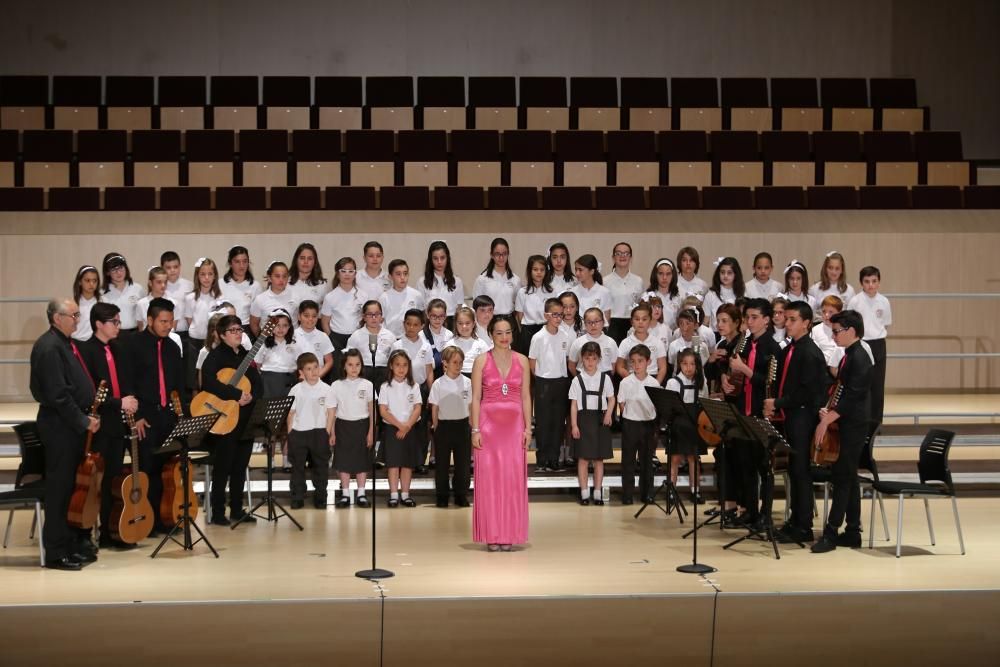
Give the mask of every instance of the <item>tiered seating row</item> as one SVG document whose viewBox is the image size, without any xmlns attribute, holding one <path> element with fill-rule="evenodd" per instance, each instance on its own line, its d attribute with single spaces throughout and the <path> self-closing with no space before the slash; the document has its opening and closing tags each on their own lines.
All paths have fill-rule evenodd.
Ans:
<svg viewBox="0 0 1000 667">
<path fill-rule="evenodd" d="M 0 187 L 205 187 L 370 186 L 375 188 L 397 186 L 551 187 L 658 186 L 730 186 L 751 188 L 765 186 L 965 186 L 974 184 L 975 174 L 963 157 L 959 132 L 755 132 L 639 131 L 455 130 L 449 133 L 439 130 L 293 130 L 187 130 L 79 130 L 0 130 Z"/>
<path fill-rule="evenodd" d="M 180 129 L 340 129 L 434 129 L 649 130 L 656 131 L 679 130 L 916 131 L 931 129 L 929 108 L 919 107 L 914 79 L 811 78 L 672 78 L 660 77 L 416 77 L 344 77 L 166 76 L 156 77 L 44 76 L 4 76 L 0 78 L 0 129 Z"/>
<path fill-rule="evenodd" d="M 712 186 L 699 189 L 693 186 L 617 187 L 492 187 L 448 186 L 431 189 L 425 186 L 344 186 L 327 188 L 300 186 L 296 187 L 177 187 L 49 188 L 0 188 L 0 211 L 36 211 L 271 210 L 483 210 L 565 210 L 604 209 L 608 210 L 749 209 L 1000 209 L 1000 186 L 916 186 L 912 188 L 897 186 L 817 186 L 805 188 L 793 186 L 738 187 Z"/>
</svg>

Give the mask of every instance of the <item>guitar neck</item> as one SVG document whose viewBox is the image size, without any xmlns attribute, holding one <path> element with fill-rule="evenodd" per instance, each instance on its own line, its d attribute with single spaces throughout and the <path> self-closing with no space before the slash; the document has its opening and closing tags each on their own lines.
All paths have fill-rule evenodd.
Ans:
<svg viewBox="0 0 1000 667">
<path fill-rule="evenodd" d="M 130 433 L 130 450 L 131 464 L 133 479 L 138 479 L 139 466 L 138 447 L 138 435 L 134 425 Z"/>
<path fill-rule="evenodd" d="M 263 345 L 266 337 L 260 334 L 251 349 L 246 355 L 227 384 L 230 386 L 236 386 L 243 377 L 259 351 Z"/>
</svg>

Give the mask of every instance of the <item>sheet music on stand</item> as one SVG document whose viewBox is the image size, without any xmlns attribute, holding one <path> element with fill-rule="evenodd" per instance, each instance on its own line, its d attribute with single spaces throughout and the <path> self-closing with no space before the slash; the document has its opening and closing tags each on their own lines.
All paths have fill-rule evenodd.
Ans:
<svg viewBox="0 0 1000 667">
<path fill-rule="evenodd" d="M 717 434 L 724 439 L 739 439 L 748 440 L 752 438 L 746 427 L 741 420 L 741 416 L 730 403 L 720 399 L 702 398 L 699 403 L 708 416 Z"/>
<path fill-rule="evenodd" d="M 767 443 L 769 450 L 772 454 L 778 452 L 790 452 L 791 448 L 783 436 L 770 421 L 759 417 L 745 417 L 740 415 L 741 422 L 745 424 L 752 435 L 762 443 Z"/>
</svg>

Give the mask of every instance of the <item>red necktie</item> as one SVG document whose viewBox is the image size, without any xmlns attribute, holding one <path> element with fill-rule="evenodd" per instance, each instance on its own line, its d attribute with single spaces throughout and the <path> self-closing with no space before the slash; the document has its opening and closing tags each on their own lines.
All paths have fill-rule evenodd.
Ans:
<svg viewBox="0 0 1000 667">
<path fill-rule="evenodd" d="M 778 396 L 779 398 L 783 396 L 783 391 L 790 363 L 794 349 L 794 345 L 789 345 L 784 361 L 781 378 L 779 385 Z M 784 419 L 784 412 L 782 408 L 780 412 L 781 418 Z"/>
<path fill-rule="evenodd" d="M 158 362 L 158 373 L 159 387 L 160 407 L 166 407 L 167 403 L 167 394 L 165 384 L 163 363 L 162 354 L 162 349 L 163 339 L 157 340 Z"/>
<path fill-rule="evenodd" d="M 744 381 L 745 405 L 745 414 L 749 416 L 752 415 L 752 376 L 747 376 Z M 746 363 L 753 372 L 756 358 L 756 350 L 757 340 L 753 340 L 751 344 L 751 350 Z"/>
<path fill-rule="evenodd" d="M 117 373 L 115 362 L 109 345 L 104 346 L 106 361 L 108 366 L 112 389 L 112 394 L 114 398 L 121 398 L 120 387 L 118 382 Z"/>
<path fill-rule="evenodd" d="M 73 354 L 80 364 L 91 383 L 92 387 L 96 389 L 96 386 L 90 373 L 77 347 L 73 341 L 70 341 Z"/>
</svg>

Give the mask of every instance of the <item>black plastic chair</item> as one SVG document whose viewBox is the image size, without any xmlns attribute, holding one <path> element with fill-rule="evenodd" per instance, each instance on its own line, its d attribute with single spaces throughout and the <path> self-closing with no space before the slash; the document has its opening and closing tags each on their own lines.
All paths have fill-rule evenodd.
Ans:
<svg viewBox="0 0 1000 667">
<path fill-rule="evenodd" d="M 934 497 L 951 499 L 962 556 L 966 553 L 960 522 L 956 499 L 956 493 L 948 461 L 948 456 L 955 433 L 950 431 L 935 429 L 931 429 L 924 438 L 920 447 L 918 465 L 919 483 L 882 481 L 878 478 L 877 471 L 873 470 L 873 498 L 877 498 L 881 494 L 898 496 L 897 536 L 896 557 L 901 557 L 904 497 L 923 497 L 931 544 L 936 544 L 928 499 Z M 870 529 L 874 519 L 874 501 L 870 521 Z M 873 536 L 869 534 L 869 548 L 873 548 Z"/>
<path fill-rule="evenodd" d="M 12 524 L 14 510 L 31 509 L 35 512 L 30 537 L 34 537 L 37 531 L 39 545 L 40 565 L 44 566 L 45 562 L 44 544 L 41 538 L 41 529 L 43 521 L 45 462 L 43 446 L 35 422 L 27 422 L 13 426 L 18 439 L 21 461 L 18 467 L 13 490 L 0 493 L 0 508 L 10 509 L 2 547 L 7 548 Z"/>
</svg>

